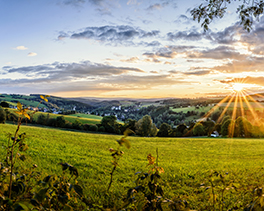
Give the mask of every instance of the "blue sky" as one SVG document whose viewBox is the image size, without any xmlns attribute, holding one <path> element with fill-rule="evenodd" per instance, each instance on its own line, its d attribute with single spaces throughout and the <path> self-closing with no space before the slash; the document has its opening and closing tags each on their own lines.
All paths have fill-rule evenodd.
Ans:
<svg viewBox="0 0 264 211">
<path fill-rule="evenodd" d="M 46 0 L 0 0 L 1 47 L 0 52 L 0 93 L 10 93 L 31 94 L 35 93 L 48 94 L 65 97 L 130 97 L 134 98 L 187 97 L 213 96 L 226 94 L 232 91 L 232 83 L 242 79 L 250 91 L 259 92 L 263 91 L 264 85 L 263 59 L 264 51 L 264 18 L 256 23 L 250 33 L 243 30 L 239 24 L 236 12 L 236 5 L 228 5 L 228 10 L 226 15 L 223 19 L 214 21 L 210 26 L 210 30 L 205 33 L 198 23 L 192 20 L 189 10 L 205 1 L 190 0 Z"/>
</svg>

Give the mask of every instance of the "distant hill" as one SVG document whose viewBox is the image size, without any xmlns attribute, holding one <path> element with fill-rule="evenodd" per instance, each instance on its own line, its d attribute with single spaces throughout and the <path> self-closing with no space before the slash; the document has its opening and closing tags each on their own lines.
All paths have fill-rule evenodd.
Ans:
<svg viewBox="0 0 264 211">
<path fill-rule="evenodd" d="M 71 110 L 74 108 L 79 111 L 84 110 L 90 110 L 94 108 L 93 106 L 89 104 L 76 101 L 64 98 L 53 96 L 48 97 L 48 102 L 42 101 L 41 105 L 39 103 L 42 99 L 40 98 L 40 94 L 21 95 L 17 94 L 1 94 L 0 97 L 0 101 L 5 101 L 9 103 L 11 105 L 15 106 L 17 102 L 21 102 L 24 106 L 29 107 L 42 107 L 50 109 L 58 109 Z"/>
</svg>

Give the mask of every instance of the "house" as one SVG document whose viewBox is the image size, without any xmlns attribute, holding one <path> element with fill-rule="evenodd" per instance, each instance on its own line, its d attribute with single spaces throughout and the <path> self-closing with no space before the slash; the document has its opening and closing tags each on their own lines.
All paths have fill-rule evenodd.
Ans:
<svg viewBox="0 0 264 211">
<path fill-rule="evenodd" d="M 211 135 L 211 137 L 219 137 L 219 133 L 217 131 L 213 131 Z"/>
</svg>

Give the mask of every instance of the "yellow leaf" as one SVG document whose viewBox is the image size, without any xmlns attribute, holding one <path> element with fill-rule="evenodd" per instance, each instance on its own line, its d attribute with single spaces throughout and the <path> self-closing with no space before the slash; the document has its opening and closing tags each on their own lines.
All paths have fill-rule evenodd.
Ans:
<svg viewBox="0 0 264 211">
<path fill-rule="evenodd" d="M 22 106 L 20 102 L 17 102 L 17 108 L 18 110 L 22 110 Z"/>
<path fill-rule="evenodd" d="M 135 132 L 128 128 L 124 131 L 124 136 L 126 137 L 130 134 Z"/>
<path fill-rule="evenodd" d="M 41 97 L 39 98 L 44 99 L 44 96 L 42 95 L 39 96 Z"/>
<path fill-rule="evenodd" d="M 22 112 L 18 111 L 13 111 L 16 113 L 20 115 L 22 115 Z"/>
<path fill-rule="evenodd" d="M 48 99 L 44 98 L 44 101 L 48 102 Z"/>
<path fill-rule="evenodd" d="M 121 139 L 122 143 L 124 143 L 127 149 L 128 147 L 128 150 L 131 146 L 129 141 L 123 137 Z"/>
<path fill-rule="evenodd" d="M 30 117 L 27 113 L 23 113 L 23 114 L 26 118 L 30 119 Z"/>
<path fill-rule="evenodd" d="M 260 204 L 262 208 L 264 205 L 264 197 L 262 195 L 260 198 Z"/>
<path fill-rule="evenodd" d="M 45 98 L 50 97 L 50 95 L 45 95 Z"/>
<path fill-rule="evenodd" d="M 155 157 L 153 157 L 150 153 L 147 157 L 147 158 L 149 162 L 148 166 L 149 165 L 153 165 L 155 161 Z"/>
</svg>

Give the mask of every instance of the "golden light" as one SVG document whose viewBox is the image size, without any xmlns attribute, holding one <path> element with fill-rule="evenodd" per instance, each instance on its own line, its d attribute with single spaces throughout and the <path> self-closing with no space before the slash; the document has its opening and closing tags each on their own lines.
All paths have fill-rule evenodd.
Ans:
<svg viewBox="0 0 264 211">
<path fill-rule="evenodd" d="M 246 85 L 242 83 L 235 83 L 232 85 L 232 89 L 236 92 L 240 92 L 244 90 L 246 86 Z"/>
</svg>

